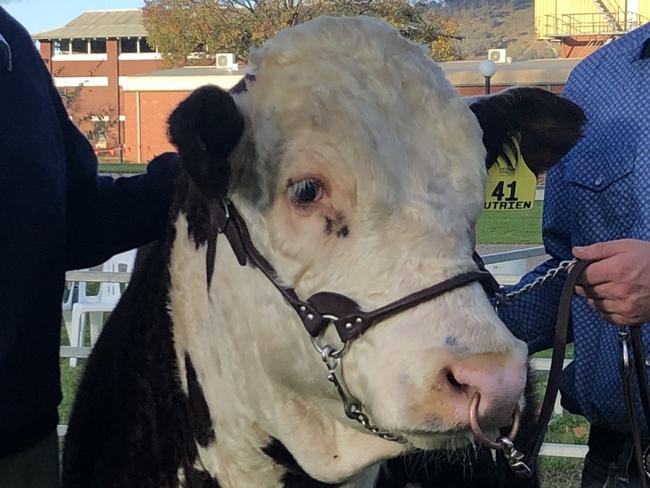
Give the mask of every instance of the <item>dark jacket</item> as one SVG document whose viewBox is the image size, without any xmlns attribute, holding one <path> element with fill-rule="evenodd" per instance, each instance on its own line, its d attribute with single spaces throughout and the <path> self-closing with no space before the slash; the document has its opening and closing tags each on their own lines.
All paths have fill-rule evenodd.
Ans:
<svg viewBox="0 0 650 488">
<path fill-rule="evenodd" d="M 146 175 L 115 180 L 97 175 L 97 161 L 91 146 L 70 120 L 48 72 L 28 33 L 0 7 L 0 458 L 20 451 L 46 438 L 55 428 L 58 421 L 57 406 L 61 399 L 59 372 L 59 346 L 61 326 L 61 304 L 65 271 L 97 265 L 116 253 L 142 245 L 163 235 L 178 163 L 176 155 L 166 154 L 151 162 Z"/>
</svg>

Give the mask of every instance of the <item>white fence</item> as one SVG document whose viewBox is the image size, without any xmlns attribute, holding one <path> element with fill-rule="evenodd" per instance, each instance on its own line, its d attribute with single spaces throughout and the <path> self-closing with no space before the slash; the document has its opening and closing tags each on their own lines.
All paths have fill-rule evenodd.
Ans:
<svg viewBox="0 0 650 488">
<path fill-rule="evenodd" d="M 484 262 L 500 283 L 505 284 L 516 283 L 524 272 L 527 271 L 527 259 L 546 255 L 542 246 L 533 247 L 490 254 L 482 256 Z M 109 282 L 128 283 L 131 273 L 111 273 L 96 271 L 71 271 L 66 274 L 66 281 L 73 282 L 83 281 L 88 282 Z M 570 458 L 584 458 L 587 451 L 587 446 L 571 444 L 545 443 L 540 451 L 540 455 Z M 80 347 L 60 346 L 60 358 L 87 358 L 91 351 L 91 347 Z M 550 359 L 534 358 L 531 361 L 533 369 L 537 371 L 548 371 L 550 367 Z M 563 415 L 559 395 L 553 412 L 557 415 Z M 67 425 L 58 425 L 58 432 L 59 437 L 65 436 Z M 568 364 L 570 360 L 565 360 L 564 367 Z"/>
</svg>

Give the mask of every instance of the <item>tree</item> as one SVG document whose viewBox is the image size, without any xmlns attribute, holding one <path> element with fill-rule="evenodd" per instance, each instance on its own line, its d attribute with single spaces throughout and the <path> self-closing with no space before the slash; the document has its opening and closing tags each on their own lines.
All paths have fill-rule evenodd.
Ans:
<svg viewBox="0 0 650 488">
<path fill-rule="evenodd" d="M 427 4 L 414 4 L 406 0 L 145 0 L 144 15 L 144 24 L 148 34 L 148 42 L 157 47 L 169 61 L 176 65 L 192 62 L 198 57 L 189 55 L 199 52 L 206 60 L 219 52 L 235 52 L 240 59 L 245 59 L 250 49 L 258 46 L 284 28 L 301 23 L 321 15 L 339 15 L 343 16 L 366 15 L 377 17 L 395 26 L 406 38 L 429 47 L 433 58 L 437 60 L 460 59 L 460 50 L 457 43 L 459 26 L 457 21 L 429 8 Z"/>
<path fill-rule="evenodd" d="M 86 137 L 95 149 L 102 145 L 106 145 L 109 138 L 114 141 L 118 140 L 118 135 L 115 130 L 119 130 L 116 110 L 113 106 L 106 104 L 101 105 L 91 104 L 91 111 L 88 110 L 88 106 L 83 98 L 84 87 L 83 83 L 69 87 L 62 87 L 57 89 L 62 99 L 63 104 L 72 121 L 76 126 Z M 102 63 L 99 63 L 89 70 L 89 75 L 91 78 Z M 60 77 L 64 76 L 64 68 L 59 68 L 53 76 Z"/>
</svg>

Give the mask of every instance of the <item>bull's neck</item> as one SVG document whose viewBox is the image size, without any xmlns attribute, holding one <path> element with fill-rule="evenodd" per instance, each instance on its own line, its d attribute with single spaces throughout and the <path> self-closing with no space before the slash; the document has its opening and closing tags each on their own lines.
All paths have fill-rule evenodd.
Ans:
<svg viewBox="0 0 650 488">
<path fill-rule="evenodd" d="M 214 441 L 199 448 L 201 463 L 219 482 L 221 488 L 305 486 L 344 486 L 352 488 L 371 488 L 377 473 L 376 462 L 393 454 L 394 447 L 381 440 L 347 427 L 327 413 L 322 405 L 338 399 L 317 397 L 330 387 L 325 378 L 325 369 L 301 326 L 287 327 L 287 315 L 293 313 L 273 287 L 258 270 L 239 266 L 226 240 L 218 241 L 214 276 L 208 288 L 206 270 L 206 245 L 197 246 L 188 236 L 186 219 L 181 214 L 177 223 L 177 238 L 173 245 L 171 259 L 170 311 L 173 321 L 175 346 L 182 386 L 185 392 L 200 390 L 208 411 L 206 415 L 214 433 Z M 292 454 L 293 464 L 274 458 L 271 445 Z M 306 471 L 330 479 L 331 485 L 310 479 Z M 287 388 L 283 378 L 301 378 L 302 383 Z M 194 372 L 188 376 L 187 357 L 191 362 Z M 192 376 L 196 378 L 196 385 L 187 385 Z"/>
</svg>

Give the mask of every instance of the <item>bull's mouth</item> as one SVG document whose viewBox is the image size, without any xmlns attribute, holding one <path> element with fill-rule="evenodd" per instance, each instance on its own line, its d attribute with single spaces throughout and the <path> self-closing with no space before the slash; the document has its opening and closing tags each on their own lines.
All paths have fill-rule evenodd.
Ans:
<svg viewBox="0 0 650 488">
<path fill-rule="evenodd" d="M 455 450 L 472 444 L 473 440 L 473 435 L 469 427 L 462 428 L 460 428 L 444 431 L 446 432 L 437 432 L 425 430 L 412 430 L 401 433 L 407 441 L 407 450 L 422 450 L 426 451 L 437 450 Z"/>
<path fill-rule="evenodd" d="M 417 449 L 427 450 L 436 449 L 455 449 L 470 444 L 479 444 L 492 449 L 501 449 L 499 429 L 503 427 L 509 427 L 510 431 L 505 439 L 514 440 L 519 430 L 521 421 L 521 412 L 519 406 L 515 406 L 511 415 L 509 425 L 499 425 L 503 422 L 493 423 L 479 418 L 480 393 L 476 392 L 472 398 L 469 407 L 469 424 L 459 424 L 440 430 L 439 422 L 428 422 L 418 428 L 402 430 L 399 432 L 407 441 L 409 445 Z"/>
<path fill-rule="evenodd" d="M 400 429 L 395 431 L 406 440 L 406 444 L 407 450 L 455 450 L 476 443 L 470 425 L 465 423 L 460 423 L 448 426 L 427 422 L 413 428 Z M 492 430 L 488 430 L 488 435 L 496 434 L 491 431 Z"/>
</svg>

